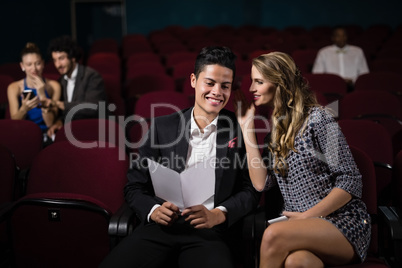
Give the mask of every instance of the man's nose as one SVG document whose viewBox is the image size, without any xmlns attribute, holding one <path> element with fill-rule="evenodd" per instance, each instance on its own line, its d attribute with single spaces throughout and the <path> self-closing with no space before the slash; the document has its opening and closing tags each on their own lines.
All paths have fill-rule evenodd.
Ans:
<svg viewBox="0 0 402 268">
<path fill-rule="evenodd" d="M 212 90 L 212 93 L 217 96 L 221 96 L 222 94 L 222 90 L 221 85 L 217 84 L 216 83 Z"/>
</svg>

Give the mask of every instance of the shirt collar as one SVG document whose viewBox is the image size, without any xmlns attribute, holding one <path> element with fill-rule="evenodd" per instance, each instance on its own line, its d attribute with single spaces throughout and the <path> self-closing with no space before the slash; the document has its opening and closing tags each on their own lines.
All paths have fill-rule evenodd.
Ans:
<svg viewBox="0 0 402 268">
<path fill-rule="evenodd" d="M 335 45 L 334 46 L 336 53 L 346 53 L 348 50 L 348 45 L 346 45 L 342 48 L 339 47 Z"/>
<path fill-rule="evenodd" d="M 75 81 L 76 77 L 77 77 L 78 69 L 78 63 L 77 63 L 71 75 L 71 78 L 70 78 L 66 75 L 64 75 L 64 79 L 68 81 L 71 80 Z"/>
<path fill-rule="evenodd" d="M 202 133 L 195 120 L 194 115 L 194 107 L 191 112 L 191 135 L 201 135 Z M 214 120 L 203 129 L 204 133 L 203 135 L 209 135 L 209 134 L 217 129 L 217 124 L 219 115 L 217 116 L 216 116 Z"/>
</svg>

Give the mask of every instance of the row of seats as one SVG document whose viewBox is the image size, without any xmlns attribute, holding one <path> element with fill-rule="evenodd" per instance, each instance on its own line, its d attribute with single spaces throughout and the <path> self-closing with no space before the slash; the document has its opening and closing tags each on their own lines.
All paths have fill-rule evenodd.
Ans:
<svg viewBox="0 0 402 268">
<path fill-rule="evenodd" d="M 101 140 L 103 142 L 109 142 L 121 147 L 124 152 L 136 152 L 142 136 L 147 130 L 151 118 L 175 112 L 191 106 L 194 101 L 194 96 L 186 96 L 185 94 L 173 91 L 153 91 L 140 96 L 136 104 L 132 116 L 127 118 L 110 116 L 108 120 L 89 119 L 73 121 L 67 124 L 56 133 L 55 142 L 69 140 L 78 140 L 77 144 L 83 141 Z M 340 100 L 329 105 L 334 112 L 337 119 L 341 121 L 353 120 L 351 125 L 357 125 L 361 122 L 370 121 L 376 124 L 373 128 L 379 128 L 383 129 L 381 133 L 386 144 L 382 143 L 372 155 L 376 157 L 376 161 L 392 166 L 393 159 L 402 148 L 402 142 L 401 105 L 395 96 L 387 92 L 371 90 L 372 91 L 360 91 L 348 92 Z M 29 121 L 7 120 L 0 120 L 0 128 L 9 130 L 0 133 L 0 141 L 15 154 L 18 166 L 22 169 L 29 168 L 33 158 L 42 148 L 42 134 L 37 125 Z M 270 111 L 259 107 L 257 111 L 260 117 L 256 122 L 258 128 L 268 130 L 266 124 Z M 233 93 L 225 108 L 234 111 Z M 371 140 L 380 139 L 379 133 L 371 136 L 364 142 L 369 145 Z M 257 133 L 260 143 L 267 132 L 263 131 Z M 251 92 L 245 91 L 246 97 L 251 100 Z M 327 99 L 323 99 L 321 104 L 325 106 L 329 103 Z M 373 148 L 380 143 L 376 143 L 369 148 Z M 362 142 L 363 139 L 356 139 Z"/>
<path fill-rule="evenodd" d="M 250 26 L 237 28 L 226 26 L 219 26 L 211 28 L 201 26 L 185 29 L 179 26 L 173 26 L 150 33 L 148 36 L 139 34 L 131 34 L 124 37 L 120 45 L 113 39 L 102 39 L 94 42 L 84 63 L 98 70 L 104 78 L 108 99 L 117 106 L 115 115 L 131 115 L 136 98 L 145 92 L 156 90 L 168 90 L 188 93 L 189 81 L 189 74 L 193 72 L 195 57 L 198 51 L 188 47 L 193 37 L 200 46 L 208 44 L 222 43 L 233 46 L 234 51 L 240 55 L 237 64 L 237 80 L 249 79 L 251 66 L 250 59 L 267 52 L 277 50 L 290 53 L 299 67 L 306 76 L 310 75 L 312 66 L 318 50 L 325 44 L 318 46 L 299 45 L 290 51 L 276 44 L 289 45 L 297 44 L 296 40 L 326 40 L 328 45 L 331 27 L 319 27 L 309 30 L 299 27 L 290 27 L 282 30 Z M 382 47 L 392 50 L 394 46 L 399 47 L 402 41 L 402 28 L 393 29 L 385 25 L 374 25 L 366 29 L 353 25 L 348 25 L 348 29 L 352 44 L 363 44 L 363 40 L 371 47 L 376 47 L 378 51 Z M 394 52 L 391 57 L 368 57 L 371 72 L 377 73 L 381 72 L 394 73 L 393 76 L 402 75 L 402 61 Z M 14 80 L 24 77 L 17 62 L 0 65 L 0 74 L 11 76 Z M 401 93 L 397 86 L 398 84 L 390 73 L 386 79 L 375 78 L 380 89 Z M 4 118 L 4 106 L 6 106 L 6 86 L 12 79 L 0 77 L 4 82 L 0 82 L 0 103 L 2 112 L 0 118 Z M 59 75 L 52 62 L 47 62 L 44 73 L 46 77 L 57 79 Z M 244 48 L 239 50 L 243 43 Z M 327 87 L 331 86 L 330 82 Z"/>
<path fill-rule="evenodd" d="M 49 267 L 53 265 L 60 267 L 76 267 L 78 263 L 84 267 L 96 267 L 111 248 L 121 239 L 113 226 L 118 226 L 122 211 L 126 211 L 123 200 L 123 187 L 126 181 L 126 173 L 129 165 L 127 156 L 120 146 L 99 139 L 99 126 L 104 125 L 107 134 L 112 135 L 121 127 L 108 121 L 99 121 L 77 120 L 71 127 L 75 137 L 82 141 L 98 140 L 98 144 L 92 148 L 81 148 L 64 139 L 69 135 L 59 136 L 53 144 L 39 151 L 34 157 L 30 166 L 24 194 L 11 200 L 6 200 L 2 203 L 0 216 L 1 246 L 7 249 L 12 239 L 12 250 L 16 267 Z M 364 182 L 363 197 L 373 218 L 373 230 L 369 256 L 363 267 L 388 267 L 378 260 L 378 244 L 385 241 L 378 241 L 377 219 L 379 214 L 377 204 L 383 204 L 384 196 L 389 200 L 393 191 L 402 190 L 401 172 L 402 150 L 396 157 L 393 167 L 383 162 L 382 155 L 389 154 L 389 144 L 385 143 L 387 134 L 379 124 L 365 120 L 340 120 L 339 123 L 350 145 Z M 12 196 L 4 190 L 9 189 L 16 185 L 15 179 L 17 166 L 11 150 L 0 145 L 0 154 L 2 165 L 2 197 Z M 255 242 L 260 241 L 257 232 L 253 232 Z M 10 230 L 3 224 L 5 219 L 9 220 Z M 30 121 L 11 121 L 19 123 L 20 127 Z M 4 181 L 8 173 L 14 181 Z M 17 200 L 11 207 L 7 204 L 13 200 Z M 397 206 L 396 200 L 392 200 L 391 205 Z M 110 137 L 105 135 L 105 140 L 113 141 Z M 276 203 L 266 201 L 269 207 Z M 400 191 L 395 197 L 401 197 Z M 271 193 L 264 195 L 268 199 Z M 5 236 L 5 229 L 9 230 Z M 133 226 L 135 221 L 131 219 Z"/>
</svg>

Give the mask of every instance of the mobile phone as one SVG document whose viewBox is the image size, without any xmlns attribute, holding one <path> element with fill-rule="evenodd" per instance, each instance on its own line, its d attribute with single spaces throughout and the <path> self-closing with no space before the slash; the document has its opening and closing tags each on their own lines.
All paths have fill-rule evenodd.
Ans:
<svg viewBox="0 0 402 268">
<path fill-rule="evenodd" d="M 30 92 L 31 94 L 29 100 L 33 99 L 36 95 L 34 93 L 32 90 L 25 90 L 22 92 L 25 99 Z"/>
</svg>

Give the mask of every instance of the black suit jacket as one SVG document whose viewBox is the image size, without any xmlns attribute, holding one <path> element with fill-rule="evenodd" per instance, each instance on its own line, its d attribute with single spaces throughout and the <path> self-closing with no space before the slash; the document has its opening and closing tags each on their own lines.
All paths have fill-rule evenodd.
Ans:
<svg viewBox="0 0 402 268">
<path fill-rule="evenodd" d="M 191 108 L 166 116 L 154 118 L 144 143 L 139 149 L 139 155 L 134 160 L 128 174 L 128 182 L 125 188 L 125 197 L 130 207 L 134 209 L 143 224 L 147 224 L 147 216 L 154 205 L 163 203 L 164 201 L 155 196 L 149 172 L 147 166 L 146 157 L 159 162 L 178 172 L 182 172 L 185 168 L 186 160 L 188 151 L 190 130 Z M 234 113 L 222 109 L 217 124 L 217 138 L 215 182 L 214 206 L 224 206 L 228 211 L 225 226 L 230 226 L 257 207 L 260 195 L 255 190 L 251 183 L 248 172 L 243 139 Z"/>
<path fill-rule="evenodd" d="M 73 95 L 71 102 L 67 102 L 67 82 L 63 76 L 59 79 L 62 89 L 62 99 L 65 105 L 65 109 L 63 114 L 64 118 L 70 110 L 74 107 L 79 104 L 86 103 L 95 104 L 99 105 L 99 101 L 106 101 L 106 93 L 103 79 L 101 75 L 93 69 L 89 67 L 79 64 L 77 74 Z M 74 114 L 74 119 L 94 118 L 98 117 L 98 109 L 82 109 Z"/>
</svg>

